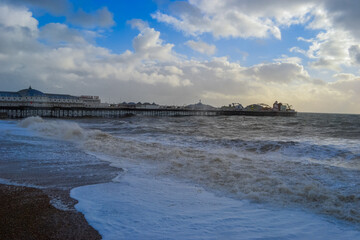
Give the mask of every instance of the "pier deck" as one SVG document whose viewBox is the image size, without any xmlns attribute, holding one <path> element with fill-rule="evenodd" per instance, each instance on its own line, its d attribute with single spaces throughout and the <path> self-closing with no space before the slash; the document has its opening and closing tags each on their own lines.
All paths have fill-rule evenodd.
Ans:
<svg viewBox="0 0 360 240">
<path fill-rule="evenodd" d="M 195 110 L 178 108 L 174 109 L 151 109 L 129 108 L 89 108 L 81 107 L 77 108 L 55 107 L 33 107 L 28 106 L 24 107 L 0 107 L 0 116 L 10 118 L 24 118 L 32 116 L 59 118 L 71 118 L 94 117 L 105 117 L 112 118 L 136 115 L 145 116 L 217 116 L 226 115 L 228 116 L 233 115 L 256 116 L 295 116 L 296 112 L 265 111 L 256 111 L 234 110 L 223 110 L 219 109 L 213 110 Z"/>
</svg>

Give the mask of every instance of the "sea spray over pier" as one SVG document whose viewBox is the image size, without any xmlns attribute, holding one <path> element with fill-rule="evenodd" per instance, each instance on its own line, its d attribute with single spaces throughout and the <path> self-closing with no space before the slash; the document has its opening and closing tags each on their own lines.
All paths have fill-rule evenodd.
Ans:
<svg viewBox="0 0 360 240">
<path fill-rule="evenodd" d="M 120 167 L 128 162 L 139 165 L 144 164 L 153 166 L 149 171 L 156 176 L 164 176 L 196 184 L 203 187 L 209 191 L 236 199 L 248 199 L 256 202 L 293 208 L 304 208 L 314 212 L 359 224 L 360 220 L 360 192 L 358 176 L 360 169 L 360 147 L 358 135 L 359 116 L 301 114 L 297 119 L 240 117 L 224 117 L 208 118 L 204 117 L 172 118 L 135 117 L 131 118 L 94 120 L 64 121 L 44 120 L 40 118 L 27 118 L 19 124 L 48 137 L 73 141 L 82 149 L 93 153 L 108 156 L 107 160 Z M 346 121 L 353 124 L 351 129 L 342 123 Z"/>
</svg>

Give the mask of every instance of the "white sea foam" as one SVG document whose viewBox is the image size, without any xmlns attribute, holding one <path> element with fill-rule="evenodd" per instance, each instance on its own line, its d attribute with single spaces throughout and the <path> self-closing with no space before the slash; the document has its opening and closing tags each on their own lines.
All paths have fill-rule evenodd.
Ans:
<svg viewBox="0 0 360 240">
<path fill-rule="evenodd" d="M 48 121 L 43 119 L 39 117 L 29 117 L 19 122 L 19 126 L 33 130 L 43 135 L 48 137 L 59 138 L 65 140 L 81 140 L 85 138 L 85 131 L 77 123 L 66 121 Z"/>
<path fill-rule="evenodd" d="M 89 138 L 93 138 L 99 140 L 104 137 L 111 136 L 99 130 L 86 130 L 81 127 L 76 123 L 71 121 L 51 120 L 45 120 L 40 117 L 29 117 L 19 122 L 19 126 L 30 129 L 44 136 L 64 140 L 81 142 L 86 140 Z"/>
<path fill-rule="evenodd" d="M 284 210 L 271 208 L 260 204 L 252 204 L 246 201 L 240 201 L 225 197 L 217 196 L 199 187 L 164 178 L 157 178 L 141 175 L 128 174 L 122 178 L 120 182 L 94 185 L 75 188 L 71 192 L 71 196 L 79 201 L 75 208 L 84 213 L 89 223 L 97 229 L 105 240 L 118 239 L 356 239 L 360 238 L 360 232 L 356 229 L 339 222 L 298 210 Z"/>
</svg>

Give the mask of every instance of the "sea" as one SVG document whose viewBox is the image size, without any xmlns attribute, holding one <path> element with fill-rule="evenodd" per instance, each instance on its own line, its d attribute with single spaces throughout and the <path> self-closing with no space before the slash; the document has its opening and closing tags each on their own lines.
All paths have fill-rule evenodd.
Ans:
<svg viewBox="0 0 360 240">
<path fill-rule="evenodd" d="M 298 113 L 297 117 L 212 116 L 165 117 L 135 116 L 120 118 L 62 119 L 49 119 L 34 117 L 18 120 L 0 120 L 0 183 L 42 188 L 56 188 L 69 189 L 71 197 L 78 201 L 74 208 L 83 213 L 88 222 L 106 239 L 360 239 L 360 115 Z M 54 196 L 51 203 L 58 208 L 66 210 L 67 206 Z"/>
</svg>

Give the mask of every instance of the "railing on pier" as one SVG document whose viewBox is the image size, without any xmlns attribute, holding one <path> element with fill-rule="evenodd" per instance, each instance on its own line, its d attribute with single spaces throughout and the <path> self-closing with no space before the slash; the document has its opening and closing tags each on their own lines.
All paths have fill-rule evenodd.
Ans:
<svg viewBox="0 0 360 240">
<path fill-rule="evenodd" d="M 41 107 L 0 107 L 0 116 L 6 116 L 9 118 L 24 118 L 32 116 L 59 118 L 70 118 L 93 117 L 103 117 L 112 118 L 136 115 L 145 116 L 207 116 L 230 115 L 238 115 L 261 116 L 292 116 L 296 115 L 296 112 L 286 112 L 264 111 L 252 111 L 230 110 L 205 110 L 175 109 L 147 109 L 125 108 L 70 108 L 62 107 L 64 108 L 55 107 L 57 108 Z"/>
</svg>

